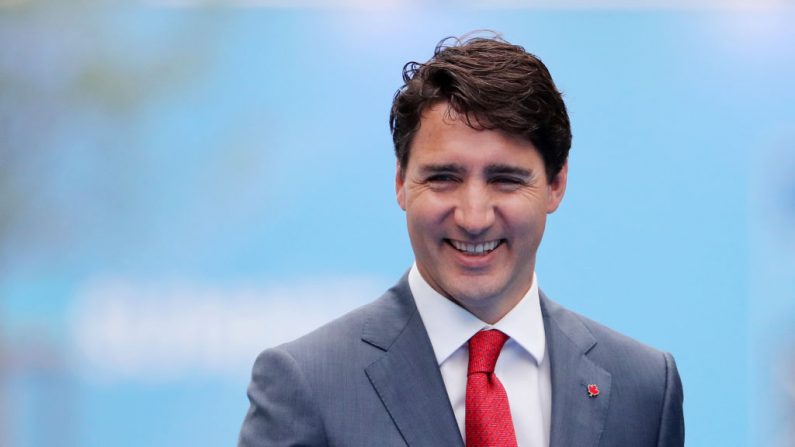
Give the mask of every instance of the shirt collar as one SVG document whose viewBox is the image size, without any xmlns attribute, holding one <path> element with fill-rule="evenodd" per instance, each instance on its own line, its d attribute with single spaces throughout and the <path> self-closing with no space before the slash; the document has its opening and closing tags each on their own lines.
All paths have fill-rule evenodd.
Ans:
<svg viewBox="0 0 795 447">
<path fill-rule="evenodd" d="M 410 270 L 408 278 L 410 288 L 424 325 L 428 333 L 439 366 L 471 338 L 474 334 L 483 329 L 497 329 L 506 334 L 522 348 L 534 357 L 538 365 L 542 362 L 545 354 L 545 332 L 541 313 L 537 279 L 534 272 L 531 287 L 519 303 L 500 320 L 493 325 L 485 323 L 462 307 L 435 291 L 421 275 L 415 263 Z"/>
</svg>

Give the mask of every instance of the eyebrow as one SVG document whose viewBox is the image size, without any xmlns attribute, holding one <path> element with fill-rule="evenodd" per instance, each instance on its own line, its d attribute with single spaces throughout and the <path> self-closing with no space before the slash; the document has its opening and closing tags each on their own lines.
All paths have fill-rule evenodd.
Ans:
<svg viewBox="0 0 795 447">
<path fill-rule="evenodd" d="M 503 164 L 493 164 L 487 166 L 485 171 L 488 176 L 503 174 L 508 174 L 528 178 L 533 176 L 533 172 L 529 170 L 515 166 Z"/>
<path fill-rule="evenodd" d="M 455 164 L 429 164 L 421 167 L 421 172 L 423 175 L 427 175 L 439 173 L 452 173 L 461 174 L 465 172 L 465 170 L 463 166 Z"/>
<path fill-rule="evenodd" d="M 525 178 L 533 177 L 534 173 L 530 170 L 515 166 L 506 164 L 491 164 L 486 167 L 485 172 L 486 176 L 503 175 L 507 174 Z M 449 164 L 431 164 L 420 167 L 422 175 L 429 175 L 441 173 L 449 173 L 462 174 L 466 172 L 466 169 L 460 165 L 451 163 Z"/>
</svg>

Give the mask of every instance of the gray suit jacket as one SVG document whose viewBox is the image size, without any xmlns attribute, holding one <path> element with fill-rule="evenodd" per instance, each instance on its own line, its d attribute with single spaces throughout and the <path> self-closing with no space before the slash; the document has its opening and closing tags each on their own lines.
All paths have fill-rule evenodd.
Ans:
<svg viewBox="0 0 795 447">
<path fill-rule="evenodd" d="M 377 300 L 342 317 L 295 341 L 264 351 L 256 361 L 248 394 L 251 404 L 240 434 L 239 447 L 270 446 L 464 446 L 429 339 L 405 277 Z M 657 351 L 561 307 L 541 294 L 541 305 L 551 365 L 552 383 L 552 413 L 550 443 L 551 447 L 612 446 L 620 447 L 679 446 L 684 445 L 683 396 L 681 384 L 672 355 Z M 598 384 L 600 394 L 589 398 L 586 385 Z"/>
</svg>

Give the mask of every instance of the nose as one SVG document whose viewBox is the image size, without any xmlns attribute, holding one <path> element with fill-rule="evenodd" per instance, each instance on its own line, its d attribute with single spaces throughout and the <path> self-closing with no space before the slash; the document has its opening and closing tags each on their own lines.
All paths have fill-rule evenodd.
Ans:
<svg viewBox="0 0 795 447">
<path fill-rule="evenodd" d="M 474 237 L 483 234 L 494 224 L 495 218 L 494 204 L 489 192 L 484 186 L 472 183 L 460 189 L 454 215 L 456 224 L 466 232 L 470 236 Z"/>
</svg>

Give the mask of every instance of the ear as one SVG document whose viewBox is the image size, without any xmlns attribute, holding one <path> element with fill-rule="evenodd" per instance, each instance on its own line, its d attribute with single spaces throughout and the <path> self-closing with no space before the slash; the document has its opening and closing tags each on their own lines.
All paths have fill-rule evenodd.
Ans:
<svg viewBox="0 0 795 447">
<path fill-rule="evenodd" d="M 401 209 L 406 210 L 405 187 L 405 178 L 401 170 L 400 162 L 397 160 L 396 167 L 395 188 L 396 192 L 397 202 Z"/>
<path fill-rule="evenodd" d="M 548 189 L 547 194 L 547 213 L 550 214 L 556 210 L 562 201 L 564 196 L 567 184 L 568 168 L 568 160 L 566 160 L 562 168 L 552 181 L 549 182 L 547 186 Z"/>
</svg>

